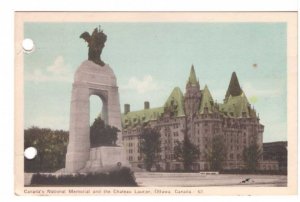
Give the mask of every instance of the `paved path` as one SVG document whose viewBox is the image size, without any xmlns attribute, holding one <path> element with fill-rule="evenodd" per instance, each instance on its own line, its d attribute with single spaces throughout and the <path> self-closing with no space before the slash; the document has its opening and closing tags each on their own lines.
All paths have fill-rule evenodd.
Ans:
<svg viewBox="0 0 300 202">
<path fill-rule="evenodd" d="M 149 187 L 156 186 L 163 187 L 167 186 L 182 187 L 192 187 L 215 186 L 237 186 L 272 187 L 282 187 L 287 186 L 287 176 L 281 175 L 266 175 L 228 174 L 204 175 L 197 173 L 157 173 L 139 172 L 135 172 L 136 180 L 139 186 L 144 186 Z M 246 179 L 250 179 L 246 181 Z"/>
</svg>

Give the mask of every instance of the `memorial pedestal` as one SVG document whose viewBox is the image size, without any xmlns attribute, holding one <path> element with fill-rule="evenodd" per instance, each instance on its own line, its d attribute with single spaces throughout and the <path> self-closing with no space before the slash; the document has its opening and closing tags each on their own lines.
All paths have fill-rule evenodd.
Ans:
<svg viewBox="0 0 300 202">
<path fill-rule="evenodd" d="M 123 147 L 102 146 L 101 147 L 91 148 L 90 151 L 90 155 L 89 159 L 86 164 L 85 168 L 80 171 L 81 172 L 87 173 L 102 172 L 107 170 L 120 168 L 123 167 L 130 167 L 125 155 L 125 151 Z"/>
</svg>

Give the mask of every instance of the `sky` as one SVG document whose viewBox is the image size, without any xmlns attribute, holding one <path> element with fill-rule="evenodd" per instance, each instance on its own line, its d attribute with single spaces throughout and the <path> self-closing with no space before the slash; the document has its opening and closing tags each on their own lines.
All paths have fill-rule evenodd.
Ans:
<svg viewBox="0 0 300 202">
<path fill-rule="evenodd" d="M 81 63 L 87 59 L 88 48 L 86 43 L 78 37 L 85 31 L 92 32 L 94 28 L 100 25 L 108 37 L 101 58 L 106 63 L 114 70 L 119 88 L 121 111 L 123 112 L 125 103 L 131 104 L 131 111 L 142 109 L 145 101 L 150 101 L 150 107 L 158 107 L 163 106 L 174 87 L 179 87 L 184 93 L 191 66 L 194 65 L 197 78 L 199 79 L 201 90 L 207 85 L 214 99 L 221 103 L 225 96 L 232 72 L 236 72 L 241 86 L 249 101 L 259 114 L 261 123 L 265 125 L 264 142 L 279 141 L 287 141 L 287 72 L 286 23 L 280 23 L 156 23 L 110 23 L 101 21 L 97 23 L 25 23 L 24 28 L 24 37 L 32 39 L 35 45 L 34 51 L 30 53 L 24 53 L 24 74 L 25 118 L 24 128 L 34 126 L 68 130 L 69 124 L 71 92 L 74 73 Z M 91 96 L 90 123 L 101 111 L 102 102 L 97 96 Z"/>
</svg>

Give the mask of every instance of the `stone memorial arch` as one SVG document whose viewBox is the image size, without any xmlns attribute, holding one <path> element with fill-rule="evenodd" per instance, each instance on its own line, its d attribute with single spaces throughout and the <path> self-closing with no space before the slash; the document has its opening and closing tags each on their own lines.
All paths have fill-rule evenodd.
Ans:
<svg viewBox="0 0 300 202">
<path fill-rule="evenodd" d="M 116 78 L 111 68 L 107 65 L 101 67 L 91 61 L 87 60 L 80 65 L 75 74 L 72 92 L 70 118 L 70 129 L 69 142 L 66 160 L 66 170 L 68 171 L 75 172 L 85 167 L 90 155 L 90 95 L 96 95 L 101 98 L 103 105 L 101 115 L 105 123 L 115 127 L 121 130 L 121 116 L 118 90 Z M 120 131 L 118 134 L 117 145 L 122 147 L 122 139 Z"/>
<path fill-rule="evenodd" d="M 89 44 L 89 60 L 84 61 L 79 67 L 75 73 L 72 92 L 70 112 L 69 142 L 67 150 L 65 172 L 90 172 L 101 171 L 102 168 L 113 166 L 128 165 L 122 145 L 122 141 L 121 132 L 118 131 L 117 146 L 106 147 L 90 148 L 90 127 L 89 123 L 90 117 L 90 96 L 95 95 L 99 96 L 103 104 L 101 115 L 105 123 L 115 127 L 121 131 L 121 116 L 118 90 L 116 77 L 112 69 L 99 58 L 107 36 L 101 31 L 99 33 L 97 27 L 91 36 L 86 32 L 81 35 Z M 96 53 L 93 52 L 97 44 L 92 44 L 101 42 L 102 37 L 104 39 L 100 45 L 101 51 L 96 47 Z"/>
</svg>

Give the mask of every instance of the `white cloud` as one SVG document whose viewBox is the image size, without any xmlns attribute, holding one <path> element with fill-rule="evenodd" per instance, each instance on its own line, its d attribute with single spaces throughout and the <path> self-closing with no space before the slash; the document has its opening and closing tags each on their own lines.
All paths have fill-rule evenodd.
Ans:
<svg viewBox="0 0 300 202">
<path fill-rule="evenodd" d="M 141 79 L 135 78 L 137 77 L 132 77 L 129 79 L 127 84 L 122 86 L 123 89 L 128 90 L 132 90 L 137 91 L 137 93 L 141 94 L 152 91 L 160 89 L 157 87 L 159 86 L 157 82 L 153 80 L 152 76 L 150 75 L 146 75 Z"/>
<path fill-rule="evenodd" d="M 44 69 L 38 68 L 35 69 L 31 72 L 25 74 L 25 80 L 32 81 L 37 83 L 42 82 L 48 82 L 55 81 L 70 82 L 72 79 L 72 75 L 73 75 L 70 68 L 70 65 L 66 64 L 65 63 L 63 56 L 57 56 L 53 62 L 54 63 Z"/>
<path fill-rule="evenodd" d="M 57 58 L 55 59 L 53 64 L 47 67 L 47 71 L 54 74 L 58 75 L 62 75 L 63 73 L 63 75 L 69 73 L 68 71 L 70 67 L 68 67 L 70 66 L 65 64 L 64 59 L 62 56 L 57 56 L 59 57 L 55 57 Z"/>
</svg>

